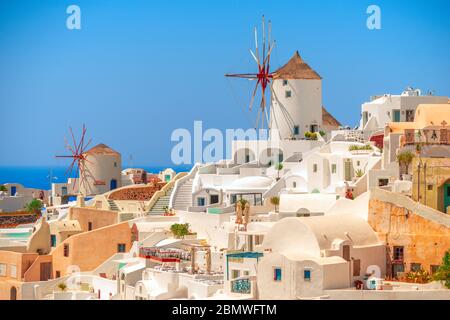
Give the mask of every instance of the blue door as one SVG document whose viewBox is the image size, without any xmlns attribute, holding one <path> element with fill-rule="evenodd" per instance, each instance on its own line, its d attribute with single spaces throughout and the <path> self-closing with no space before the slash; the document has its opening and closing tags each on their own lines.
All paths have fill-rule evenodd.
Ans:
<svg viewBox="0 0 450 320">
<path fill-rule="evenodd" d="M 11 186 L 10 193 L 11 191 L 11 196 L 15 196 L 16 194 L 17 189 L 16 186 Z"/>
<path fill-rule="evenodd" d="M 110 183 L 110 190 L 112 190 L 117 188 L 117 181 L 118 180 L 112 179 Z"/>
<path fill-rule="evenodd" d="M 447 207 L 450 206 L 450 184 L 448 183 L 444 185 L 444 211 L 446 214 L 447 210 Z"/>
</svg>

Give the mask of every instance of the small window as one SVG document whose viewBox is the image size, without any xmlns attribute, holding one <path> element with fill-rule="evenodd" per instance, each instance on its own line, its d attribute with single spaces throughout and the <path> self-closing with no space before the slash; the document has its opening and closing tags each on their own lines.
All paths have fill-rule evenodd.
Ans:
<svg viewBox="0 0 450 320">
<path fill-rule="evenodd" d="M 416 272 L 420 270 L 421 268 L 421 264 L 419 263 L 411 263 L 410 268 L 412 272 Z"/>
<path fill-rule="evenodd" d="M 316 173 L 318 169 L 318 165 L 317 164 L 313 164 L 313 172 Z"/>
<path fill-rule="evenodd" d="M 286 98 L 290 98 L 291 96 L 291 91 L 290 90 L 286 90 L 285 92 L 285 96 Z"/>
<path fill-rule="evenodd" d="M 283 86 L 286 86 L 288 84 L 288 80 L 283 80 L 282 83 Z"/>
<path fill-rule="evenodd" d="M 93 230 L 93 226 L 92 222 L 88 222 L 88 231 L 89 231 Z"/>
<path fill-rule="evenodd" d="M 304 272 L 304 281 L 311 281 L 311 270 L 307 269 L 305 269 Z"/>
<path fill-rule="evenodd" d="M 117 252 L 122 253 L 126 252 L 126 244 L 120 243 L 117 246 Z"/>
<path fill-rule="evenodd" d="M 117 162 L 114 162 L 114 167 L 117 167 Z"/>
<path fill-rule="evenodd" d="M 297 183 L 294 181 L 292 185 L 294 189 L 295 188 L 297 187 Z"/>
<path fill-rule="evenodd" d="M 358 160 L 357 162 L 357 166 L 360 166 L 360 161 Z"/>
<path fill-rule="evenodd" d="M 331 168 L 332 174 L 335 174 L 337 172 L 337 168 L 336 164 L 332 164 Z"/>
<path fill-rule="evenodd" d="M 293 132 L 294 130 L 294 135 L 299 135 L 299 127 L 300 126 L 296 125 L 295 124 L 294 128 Z"/>
<path fill-rule="evenodd" d="M 0 276 L 6 276 L 6 264 L 2 263 L 0 263 Z"/>
<path fill-rule="evenodd" d="M 438 265 L 430 265 L 430 271 L 432 275 L 436 273 L 438 270 L 440 266 Z"/>
<path fill-rule="evenodd" d="M 387 186 L 389 182 L 389 179 L 385 178 L 382 178 L 378 180 L 378 186 Z"/>
<path fill-rule="evenodd" d="M 359 277 L 360 275 L 360 259 L 357 259 L 353 260 L 353 276 Z"/>
<path fill-rule="evenodd" d="M 233 270 L 232 271 L 232 279 L 235 279 L 239 277 L 240 275 L 240 271 L 235 269 Z"/>
<path fill-rule="evenodd" d="M 55 278 L 60 278 L 61 276 L 61 272 L 59 271 L 55 271 Z"/>
<path fill-rule="evenodd" d="M 427 187 L 428 191 L 432 191 L 433 189 L 433 185 L 429 184 Z"/>
<path fill-rule="evenodd" d="M 281 281 L 282 277 L 282 272 L 281 268 L 274 268 L 274 281 Z"/>
<path fill-rule="evenodd" d="M 219 195 L 210 195 L 210 203 L 213 204 L 219 203 Z"/>
<path fill-rule="evenodd" d="M 16 265 L 10 265 L 10 277 L 15 278 L 17 277 L 17 269 Z"/>
<path fill-rule="evenodd" d="M 248 270 L 244 270 L 243 273 L 244 276 L 249 276 L 249 271 Z"/>
<path fill-rule="evenodd" d="M 205 206 L 205 199 L 204 197 L 201 197 L 197 198 L 197 206 Z"/>
<path fill-rule="evenodd" d="M 51 235 L 50 239 L 51 245 L 51 247 L 55 247 L 56 245 L 56 235 L 52 234 Z"/>
<path fill-rule="evenodd" d="M 69 257 L 69 244 L 64 244 L 64 257 Z"/>
<path fill-rule="evenodd" d="M 404 247 L 402 246 L 394 246 L 393 249 L 393 258 L 394 260 L 398 260 L 403 261 L 404 255 Z"/>
</svg>

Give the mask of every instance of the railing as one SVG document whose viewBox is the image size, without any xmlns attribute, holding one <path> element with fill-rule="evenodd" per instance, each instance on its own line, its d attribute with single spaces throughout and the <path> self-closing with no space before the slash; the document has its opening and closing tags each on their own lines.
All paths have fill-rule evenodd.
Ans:
<svg viewBox="0 0 450 320">
<path fill-rule="evenodd" d="M 177 182 L 187 176 L 187 172 L 180 172 L 169 182 L 165 185 L 164 185 L 162 189 L 154 193 L 152 197 L 149 201 L 147 205 L 146 211 L 149 212 L 153 207 L 159 199 L 167 194 L 168 190 L 173 187 L 175 188 Z M 172 191 L 171 198 L 172 198 L 173 193 Z"/>
<path fill-rule="evenodd" d="M 249 279 L 237 279 L 232 281 L 231 282 L 231 291 L 234 293 L 246 294 L 250 294 L 251 292 L 251 283 Z"/>
<path fill-rule="evenodd" d="M 191 256 L 190 252 L 180 250 L 168 249 L 161 249 L 152 247 L 148 248 L 140 248 L 139 253 L 142 258 L 152 259 L 164 262 L 176 262 L 182 260 L 188 261 L 191 260 Z"/>
<path fill-rule="evenodd" d="M 425 129 L 421 130 L 409 129 L 405 129 L 403 134 L 400 139 L 402 146 L 414 144 L 418 143 L 433 144 L 442 144 L 446 145 L 450 144 L 450 130 L 446 129 Z"/>
</svg>

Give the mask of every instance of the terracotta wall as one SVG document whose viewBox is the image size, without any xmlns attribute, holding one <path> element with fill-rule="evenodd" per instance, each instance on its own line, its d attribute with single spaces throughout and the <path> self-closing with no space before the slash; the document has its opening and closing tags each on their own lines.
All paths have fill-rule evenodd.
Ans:
<svg viewBox="0 0 450 320">
<path fill-rule="evenodd" d="M 89 231 L 88 228 L 88 223 L 92 221 L 93 230 L 107 226 L 115 224 L 118 222 L 118 211 L 101 210 L 90 207 L 71 207 L 70 210 L 70 220 L 78 220 L 81 228 L 83 232 Z"/>
<path fill-rule="evenodd" d="M 393 257 L 393 246 L 404 246 L 404 266 L 405 272 L 410 271 L 411 263 L 420 263 L 425 270 L 431 272 L 431 265 L 439 265 L 446 250 L 450 249 L 450 229 L 445 225 L 423 217 L 419 215 L 413 210 L 409 210 L 403 206 L 398 206 L 390 202 L 372 198 L 369 202 L 369 211 L 368 222 L 377 233 L 380 239 L 386 243 L 388 256 L 387 261 L 387 274 L 391 269 L 390 264 Z M 439 215 L 441 213 L 437 212 L 435 214 Z"/>
<path fill-rule="evenodd" d="M 10 291 L 13 286 L 17 289 L 17 299 L 20 299 L 21 291 L 21 281 L 24 276 L 26 270 L 31 266 L 38 255 L 34 253 L 23 253 L 8 251 L 0 251 L 0 263 L 6 264 L 6 276 L 0 276 L 0 300 L 10 300 Z M 16 265 L 16 277 L 10 277 L 10 271 L 11 265 Z"/>
<path fill-rule="evenodd" d="M 128 252 L 131 247 L 131 231 L 128 222 L 124 222 L 75 235 L 67 239 L 62 243 L 56 247 L 52 253 L 53 259 L 53 276 L 56 277 L 56 272 L 59 271 L 61 276 L 67 275 L 68 270 L 70 273 L 70 266 L 75 266 L 81 271 L 92 271 L 107 259 L 117 252 L 119 243 L 124 243 Z M 64 257 L 64 245 L 69 244 L 69 257 Z"/>
</svg>

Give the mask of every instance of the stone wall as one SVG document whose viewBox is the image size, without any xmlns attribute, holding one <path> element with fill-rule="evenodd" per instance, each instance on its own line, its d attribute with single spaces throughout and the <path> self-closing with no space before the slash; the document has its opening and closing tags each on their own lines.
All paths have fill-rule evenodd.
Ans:
<svg viewBox="0 0 450 320">
<path fill-rule="evenodd" d="M 13 228 L 21 224 L 25 224 L 34 223 L 38 218 L 39 217 L 34 214 L 25 213 L 21 212 L 22 213 L 4 213 L 0 214 L 0 228 Z"/>
</svg>

